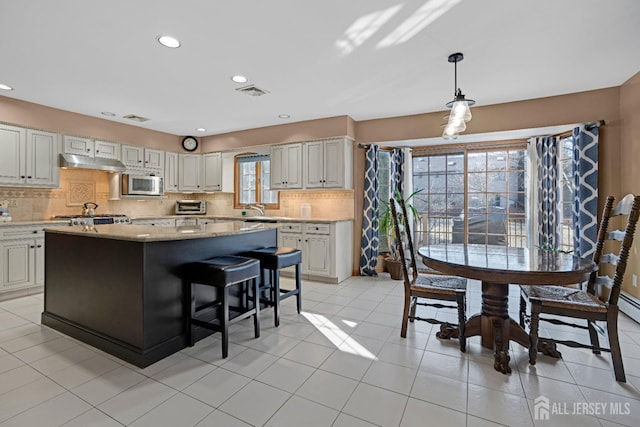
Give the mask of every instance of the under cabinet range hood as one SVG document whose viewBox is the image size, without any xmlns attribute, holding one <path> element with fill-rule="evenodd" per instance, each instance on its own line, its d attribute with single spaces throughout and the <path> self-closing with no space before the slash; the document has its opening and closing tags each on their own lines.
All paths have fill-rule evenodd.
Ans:
<svg viewBox="0 0 640 427">
<path fill-rule="evenodd" d="M 60 167 L 67 168 L 78 168 L 98 170 L 118 172 L 124 172 L 126 168 L 123 163 L 118 160 L 103 158 L 95 158 L 71 154 L 66 154 L 62 153 L 60 156 Z"/>
</svg>

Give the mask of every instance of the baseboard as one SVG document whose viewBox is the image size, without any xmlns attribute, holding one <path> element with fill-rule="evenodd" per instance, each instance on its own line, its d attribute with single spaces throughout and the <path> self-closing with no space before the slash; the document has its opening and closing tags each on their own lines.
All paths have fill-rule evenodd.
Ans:
<svg viewBox="0 0 640 427">
<path fill-rule="evenodd" d="M 631 318 L 638 323 L 640 323 L 640 299 L 630 295 L 625 292 L 621 292 L 618 303 L 620 310 Z"/>
</svg>

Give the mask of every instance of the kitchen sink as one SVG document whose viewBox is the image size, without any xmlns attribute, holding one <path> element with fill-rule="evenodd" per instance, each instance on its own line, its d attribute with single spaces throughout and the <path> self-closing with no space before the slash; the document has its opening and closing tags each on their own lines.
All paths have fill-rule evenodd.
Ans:
<svg viewBox="0 0 640 427">
<path fill-rule="evenodd" d="M 251 217 L 244 217 L 241 219 L 245 222 L 253 222 L 272 223 L 276 223 L 278 222 L 278 218 L 273 217 L 259 216 L 253 216 Z"/>
</svg>

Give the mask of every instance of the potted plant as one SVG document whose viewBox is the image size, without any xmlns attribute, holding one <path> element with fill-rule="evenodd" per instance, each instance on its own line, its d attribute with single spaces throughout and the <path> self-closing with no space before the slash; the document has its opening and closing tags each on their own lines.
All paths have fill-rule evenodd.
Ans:
<svg viewBox="0 0 640 427">
<path fill-rule="evenodd" d="M 396 239 L 393 219 L 390 202 L 386 200 L 382 202 L 383 209 L 380 219 L 380 236 L 386 238 L 388 250 L 389 251 L 384 260 L 386 268 L 393 280 L 402 280 L 402 260 L 399 253 L 398 246 L 404 242 Z M 405 198 L 405 205 L 408 212 L 410 212 L 414 219 L 419 216 L 418 212 L 415 207 L 410 203 L 415 195 L 422 191 L 418 189 Z M 404 216 L 402 210 L 396 205 L 399 224 L 401 233 L 405 233 L 404 226 Z M 402 199 L 402 194 L 397 190 L 394 195 L 394 199 L 398 202 Z"/>
</svg>

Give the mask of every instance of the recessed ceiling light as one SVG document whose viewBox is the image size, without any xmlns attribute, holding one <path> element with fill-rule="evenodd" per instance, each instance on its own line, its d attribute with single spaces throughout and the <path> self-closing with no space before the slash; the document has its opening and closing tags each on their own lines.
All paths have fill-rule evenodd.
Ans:
<svg viewBox="0 0 640 427">
<path fill-rule="evenodd" d="M 106 111 L 101 112 L 102 115 L 111 117 L 115 116 L 115 113 L 110 112 Z"/>
<path fill-rule="evenodd" d="M 13 89 L 13 88 L 9 86 L 4 84 L 0 84 L 0 89 L 10 91 L 14 90 Z"/>
<path fill-rule="evenodd" d="M 166 47 L 172 48 L 176 48 L 180 47 L 181 43 L 176 39 L 170 36 L 163 36 L 159 35 L 158 37 L 157 35 L 157 41 L 161 44 Z"/>
<path fill-rule="evenodd" d="M 291 117 L 290 115 L 286 114 L 281 114 L 277 116 L 282 119 L 287 119 Z"/>
<path fill-rule="evenodd" d="M 207 130 L 204 128 L 197 128 L 196 130 L 199 132 L 204 132 Z"/>
<path fill-rule="evenodd" d="M 235 75 L 231 77 L 232 81 L 236 82 L 237 83 L 245 83 L 249 80 L 244 76 L 240 75 Z"/>
</svg>

